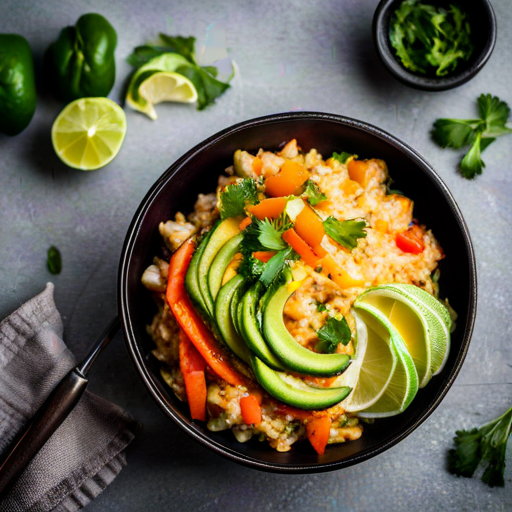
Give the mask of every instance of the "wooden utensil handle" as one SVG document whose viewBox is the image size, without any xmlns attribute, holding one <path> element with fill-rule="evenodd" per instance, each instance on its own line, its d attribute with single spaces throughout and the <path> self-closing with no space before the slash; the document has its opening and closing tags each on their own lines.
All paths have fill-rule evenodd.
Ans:
<svg viewBox="0 0 512 512">
<path fill-rule="evenodd" d="M 69 414 L 80 399 L 88 384 L 88 379 L 76 368 L 68 373 L 57 385 L 45 401 L 33 418 L 21 433 L 10 452 L 5 457 L 0 468 L 0 497 L 6 491 L 8 487 L 21 473 L 32 459 Z"/>
</svg>

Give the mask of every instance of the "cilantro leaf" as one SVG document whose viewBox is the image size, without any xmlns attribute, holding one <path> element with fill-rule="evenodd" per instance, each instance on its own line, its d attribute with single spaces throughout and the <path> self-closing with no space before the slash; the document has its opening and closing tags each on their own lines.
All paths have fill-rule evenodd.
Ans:
<svg viewBox="0 0 512 512">
<path fill-rule="evenodd" d="M 187 37 L 179 36 L 172 36 L 161 33 L 159 35 L 160 39 L 164 45 L 168 48 L 167 52 L 176 53 L 180 54 L 192 63 L 196 63 L 194 56 L 195 50 L 194 50 L 196 38 L 192 36 Z"/>
<path fill-rule="evenodd" d="M 265 265 L 263 272 L 259 279 L 267 288 L 286 266 L 288 260 L 296 261 L 299 257 L 297 253 L 290 247 L 287 248 L 276 253 Z"/>
<path fill-rule="evenodd" d="M 318 312 L 323 312 L 328 311 L 326 305 L 320 302 L 316 302 L 316 308 Z"/>
<path fill-rule="evenodd" d="M 473 120 L 453 119 L 437 119 L 434 124 L 434 129 L 432 132 L 432 136 L 435 142 L 440 146 L 444 148 L 445 147 L 461 148 L 473 142 L 475 135 L 475 129 L 482 125 L 482 120 L 478 119 Z"/>
<path fill-rule="evenodd" d="M 252 251 L 248 251 L 242 247 L 241 251 L 243 256 L 243 260 L 237 270 L 237 273 L 243 277 L 248 281 L 251 282 L 259 278 L 263 272 L 265 265 L 264 263 L 257 259 L 252 255 Z"/>
<path fill-rule="evenodd" d="M 489 94 L 486 95 L 482 94 L 477 100 L 478 104 L 479 114 L 486 124 L 486 128 L 484 134 L 485 137 L 493 137 L 512 132 L 512 129 L 508 128 L 506 124 L 511 112 L 510 108 L 507 103 L 500 101 L 499 97 L 494 97 Z"/>
<path fill-rule="evenodd" d="M 460 476 L 471 477 L 481 462 L 487 461 L 488 465 L 481 479 L 490 486 L 504 486 L 504 477 L 506 448 L 512 426 L 512 407 L 504 414 L 479 428 L 474 428 L 468 431 L 464 430 L 457 431 L 454 439 L 455 449 L 450 450 L 448 467 L 449 471 Z"/>
<path fill-rule="evenodd" d="M 259 229 L 260 233 L 258 238 L 262 246 L 267 249 L 272 250 L 279 251 L 286 248 L 287 246 L 286 242 L 283 242 L 282 235 L 286 229 L 280 230 L 276 228 L 275 222 L 271 223 L 267 218 L 264 220 L 259 222 Z"/>
<path fill-rule="evenodd" d="M 323 327 L 316 332 L 320 341 L 315 348 L 320 352 L 325 353 L 334 353 L 340 343 L 347 345 L 351 338 L 351 331 L 344 316 L 341 320 L 331 317 L 329 317 Z"/>
<path fill-rule="evenodd" d="M 190 63 L 195 64 L 194 53 L 195 37 L 170 36 L 160 33 L 159 35 L 160 41 L 156 44 L 148 44 L 136 47 L 131 55 L 127 58 L 127 62 L 131 65 L 137 68 L 147 63 L 154 58 L 165 53 L 176 53 L 186 58 Z"/>
<path fill-rule="evenodd" d="M 235 183 L 227 186 L 220 194 L 220 205 L 219 207 L 222 221 L 223 220 L 230 217 L 234 217 L 244 215 L 247 204 L 256 204 L 258 200 L 256 185 L 254 180 L 248 178 L 239 180 Z"/>
<path fill-rule="evenodd" d="M 306 187 L 302 195 L 302 196 L 306 197 L 307 200 L 310 205 L 314 206 L 323 201 L 327 200 L 327 196 L 321 191 L 317 183 L 310 179 L 309 178 L 306 182 Z"/>
<path fill-rule="evenodd" d="M 494 138 L 482 138 L 482 134 L 478 132 L 475 139 L 466 155 L 464 157 L 459 166 L 461 172 L 464 177 L 468 179 L 473 179 L 477 174 L 481 174 L 485 164 L 481 158 L 481 152 L 496 139 Z"/>
<path fill-rule="evenodd" d="M 47 266 L 48 270 L 51 274 L 56 275 L 60 274 L 62 270 L 62 260 L 60 250 L 54 246 L 52 246 L 48 249 L 47 256 Z"/>
<path fill-rule="evenodd" d="M 367 225 L 364 220 L 358 221 L 354 220 L 340 221 L 330 215 L 323 223 L 326 234 L 338 243 L 351 250 L 357 247 L 357 242 L 358 238 L 365 238 L 368 234 L 363 230 Z"/>
<path fill-rule="evenodd" d="M 335 160 L 339 161 L 341 164 L 345 164 L 348 158 L 352 156 L 354 156 L 354 158 L 357 158 L 357 156 L 347 152 L 343 152 L 339 153 L 333 152 L 332 158 Z"/>
</svg>

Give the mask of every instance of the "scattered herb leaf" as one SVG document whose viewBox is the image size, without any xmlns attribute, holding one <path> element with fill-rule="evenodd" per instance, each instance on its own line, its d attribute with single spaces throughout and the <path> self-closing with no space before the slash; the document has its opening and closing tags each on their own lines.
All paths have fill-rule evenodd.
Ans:
<svg viewBox="0 0 512 512">
<path fill-rule="evenodd" d="M 481 462 L 487 461 L 488 465 L 483 474 L 482 480 L 491 487 L 497 486 L 504 487 L 505 458 L 507 443 L 512 429 L 512 407 L 504 414 L 479 428 L 474 428 L 468 431 L 464 430 L 457 431 L 454 440 L 456 448 L 449 451 L 449 471 L 455 474 L 466 477 L 472 477 L 475 471 Z"/>
<path fill-rule="evenodd" d="M 263 272 L 259 279 L 263 283 L 267 288 L 275 278 L 282 272 L 286 265 L 288 260 L 296 261 L 300 256 L 290 247 L 287 248 L 276 253 L 265 265 Z"/>
<path fill-rule="evenodd" d="M 60 274 L 62 270 L 62 260 L 60 250 L 54 246 L 52 246 L 48 249 L 47 258 L 47 267 L 50 273 L 54 275 Z"/>
<path fill-rule="evenodd" d="M 329 317 L 323 327 L 316 332 L 320 341 L 315 348 L 322 353 L 334 353 L 340 343 L 347 345 L 351 338 L 351 331 L 344 316 L 341 320 L 331 317 Z"/>
<path fill-rule="evenodd" d="M 333 152 L 332 158 L 335 160 L 339 161 L 341 164 L 345 164 L 349 157 L 353 156 L 355 159 L 358 156 L 347 152 L 343 152 L 339 153 Z"/>
<path fill-rule="evenodd" d="M 507 121 L 510 115 L 510 109 L 508 105 L 497 97 L 489 94 L 482 94 L 478 99 L 478 107 L 480 119 L 453 119 L 443 118 L 435 121 L 432 136 L 435 142 L 442 147 L 452 147 L 458 149 L 471 144 L 470 148 L 462 160 L 459 167 L 463 176 L 468 179 L 473 179 L 477 174 L 481 174 L 485 165 L 480 154 L 499 136 L 512 132 L 511 128 L 507 126 Z"/>
<path fill-rule="evenodd" d="M 310 179 L 306 180 L 306 187 L 302 195 L 302 196 L 306 197 L 307 200 L 310 205 L 315 206 L 319 203 L 323 201 L 327 200 L 327 196 L 322 192 L 317 183 Z"/>
<path fill-rule="evenodd" d="M 364 220 L 357 221 L 357 220 L 338 221 L 335 217 L 329 216 L 323 223 L 326 234 L 338 243 L 351 250 L 357 247 L 357 240 L 360 238 L 365 238 L 368 234 L 363 230 L 367 225 Z"/>
<path fill-rule="evenodd" d="M 272 250 L 279 251 L 286 248 L 287 246 L 286 242 L 283 242 L 282 235 L 286 229 L 277 229 L 275 221 L 271 222 L 267 218 L 259 222 L 259 229 L 260 233 L 258 238 L 262 246 L 267 249 Z"/>
<path fill-rule="evenodd" d="M 318 312 L 323 312 L 328 311 L 326 305 L 322 303 L 318 302 L 317 301 L 316 306 Z"/>
<path fill-rule="evenodd" d="M 249 204 L 256 204 L 258 201 L 257 191 L 255 181 L 249 178 L 242 179 L 233 184 L 227 186 L 220 194 L 220 204 L 219 208 L 222 220 L 231 217 L 241 216 L 245 214 L 245 207 Z"/>
</svg>

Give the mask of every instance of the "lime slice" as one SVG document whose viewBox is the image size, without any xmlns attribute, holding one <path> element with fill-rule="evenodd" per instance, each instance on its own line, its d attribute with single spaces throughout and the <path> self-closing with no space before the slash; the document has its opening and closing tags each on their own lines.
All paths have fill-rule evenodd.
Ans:
<svg viewBox="0 0 512 512">
<path fill-rule="evenodd" d="M 63 162 L 70 167 L 86 171 L 97 169 L 103 167 L 115 158 L 121 148 L 126 132 L 126 117 L 124 111 L 114 102 L 106 98 L 83 98 L 74 101 L 67 105 L 57 117 L 53 124 L 51 134 L 53 147 L 56 153 Z"/>
<path fill-rule="evenodd" d="M 361 363 L 357 384 L 349 403 L 344 406 L 348 412 L 356 412 L 358 416 L 369 418 L 387 417 L 399 414 L 405 410 L 414 398 L 418 390 L 418 377 L 414 363 L 401 336 L 385 315 L 372 305 L 362 302 L 356 306 L 357 312 L 366 325 L 368 330 L 367 347 Z"/>
<path fill-rule="evenodd" d="M 429 340 L 431 360 L 430 365 L 430 374 L 435 375 L 441 372 L 448 358 L 450 350 L 450 333 L 451 321 L 448 309 L 442 303 L 429 293 L 413 285 L 399 284 L 388 284 L 366 292 L 367 294 L 374 293 L 374 290 L 381 290 L 379 293 L 387 297 L 406 303 L 420 315 L 424 318 L 427 326 Z"/>
<path fill-rule="evenodd" d="M 158 118 L 154 106 L 160 102 L 169 101 L 191 103 L 197 101 L 198 96 L 196 88 L 190 80 L 175 71 L 182 66 L 190 66 L 189 62 L 183 57 L 177 54 L 167 53 L 153 59 L 138 69 L 131 79 L 126 98 L 126 102 L 130 107 L 147 115 L 154 120 Z"/>
</svg>

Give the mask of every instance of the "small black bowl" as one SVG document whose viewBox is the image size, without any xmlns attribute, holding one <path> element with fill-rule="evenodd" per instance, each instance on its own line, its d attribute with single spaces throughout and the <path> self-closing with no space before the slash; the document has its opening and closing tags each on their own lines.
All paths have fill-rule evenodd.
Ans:
<svg viewBox="0 0 512 512">
<path fill-rule="evenodd" d="M 461 367 L 469 345 L 476 313 L 476 266 L 470 237 L 461 213 L 448 189 L 428 163 L 414 150 L 388 133 L 366 123 L 336 115 L 311 112 L 292 112 L 273 115 L 247 121 L 221 131 L 193 148 L 176 162 L 157 180 L 140 205 L 128 230 L 120 262 L 118 289 L 119 310 L 128 350 L 145 385 L 161 409 L 191 437 L 224 457 L 257 469 L 285 473 L 301 473 L 327 471 L 352 465 L 381 453 L 403 439 L 418 427 L 434 411 L 448 391 Z M 158 228 L 159 222 L 174 218 L 177 211 L 190 212 L 199 193 L 215 191 L 218 176 L 231 164 L 234 151 L 241 148 L 255 152 L 260 148 L 276 151 L 281 143 L 296 138 L 305 152 L 315 147 L 324 157 L 341 150 L 357 154 L 362 158 L 379 158 L 386 161 L 396 186 L 415 202 L 415 217 L 432 229 L 447 255 L 441 262 L 441 297 L 447 297 L 458 314 L 457 328 L 453 334 L 449 358 L 442 372 L 431 380 L 417 395 L 405 412 L 397 416 L 376 421 L 373 425 L 365 425 L 363 436 L 356 441 L 329 446 L 324 455 L 318 456 L 308 442 L 296 443 L 288 453 L 280 453 L 255 439 L 243 444 L 238 443 L 231 431 L 211 432 L 200 422 L 192 422 L 187 405 L 179 401 L 160 376 L 160 363 L 150 354 L 154 344 L 145 330 L 156 310 L 151 294 L 141 284 L 142 273 L 160 251 L 162 243 Z"/>
<path fill-rule="evenodd" d="M 468 15 L 471 26 L 474 48 L 474 52 L 468 61 L 459 61 L 455 70 L 446 76 L 440 77 L 423 75 L 411 71 L 405 68 L 397 57 L 395 51 L 390 42 L 389 33 L 390 19 L 403 0 L 381 0 L 375 12 L 373 19 L 373 38 L 375 47 L 380 59 L 388 71 L 400 81 L 413 88 L 429 91 L 442 91 L 457 87 L 472 79 L 484 66 L 492 53 L 496 42 L 497 32 L 497 24 L 494 11 L 489 0 L 472 0 L 468 2 L 460 2 L 461 6 Z M 448 5 L 455 2 L 447 0 L 430 0 L 426 3 L 438 5 Z"/>
</svg>

